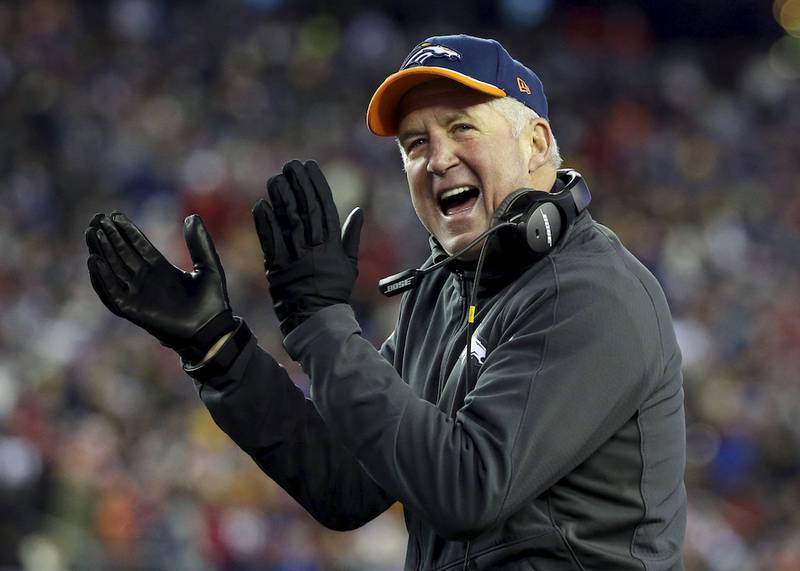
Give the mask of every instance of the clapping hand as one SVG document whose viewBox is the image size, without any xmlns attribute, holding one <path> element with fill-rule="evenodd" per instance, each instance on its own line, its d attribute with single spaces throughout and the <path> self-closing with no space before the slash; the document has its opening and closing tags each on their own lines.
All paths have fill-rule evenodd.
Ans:
<svg viewBox="0 0 800 571">
<path fill-rule="evenodd" d="M 151 243 L 138 227 L 122 213 L 116 212 L 109 215 L 98 214 L 92 219 L 85 235 L 90 254 L 88 264 L 91 282 L 97 294 L 110 311 L 145 329 L 164 345 L 177 351 L 185 361 L 192 363 L 200 361 L 218 340 L 236 327 L 228 297 L 224 272 L 211 238 L 199 216 L 193 215 L 186 218 L 184 229 L 185 240 L 193 263 L 193 270 L 186 272 L 171 264 Z"/>
<path fill-rule="evenodd" d="M 264 263 L 276 314 L 285 336 L 314 312 L 330 305 L 348 303 L 358 272 L 358 250 L 363 214 L 360 208 L 353 209 L 342 228 L 329 185 L 316 162 L 308 161 L 304 164 L 294 160 L 285 165 L 281 173 L 269 179 L 267 186 L 270 202 L 262 198 L 253 209 L 254 222 L 264 256 Z"/>
</svg>

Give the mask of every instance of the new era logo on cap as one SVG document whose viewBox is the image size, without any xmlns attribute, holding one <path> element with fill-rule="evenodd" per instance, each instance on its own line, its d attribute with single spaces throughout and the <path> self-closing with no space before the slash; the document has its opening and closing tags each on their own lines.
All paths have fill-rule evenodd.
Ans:
<svg viewBox="0 0 800 571">
<path fill-rule="evenodd" d="M 464 35 L 431 37 L 414 47 L 402 64 L 399 71 L 389 76 L 378 88 L 371 99 L 367 114 L 368 128 L 377 135 L 391 136 L 396 134 L 398 123 L 397 110 L 401 99 L 410 90 L 422 83 L 439 78 L 447 78 L 484 93 L 497 97 L 509 96 L 518 100 L 544 118 L 548 117 L 548 106 L 541 82 L 534 72 L 516 60 L 496 41 Z"/>
</svg>

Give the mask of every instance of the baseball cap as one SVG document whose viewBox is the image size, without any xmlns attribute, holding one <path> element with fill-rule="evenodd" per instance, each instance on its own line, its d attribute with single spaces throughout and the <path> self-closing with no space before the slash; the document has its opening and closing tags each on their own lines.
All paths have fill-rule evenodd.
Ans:
<svg viewBox="0 0 800 571">
<path fill-rule="evenodd" d="M 431 37 L 414 47 L 401 65 L 400 70 L 386 78 L 372 96 L 367 113 L 367 125 L 372 133 L 382 136 L 392 136 L 397 134 L 399 119 L 397 115 L 399 104 L 403 96 L 417 85 L 439 78 L 448 78 L 478 91 L 498 97 L 509 96 L 515 98 L 544 118 L 548 118 L 548 106 L 541 81 L 535 73 L 512 57 L 498 41 L 461 34 Z"/>
</svg>

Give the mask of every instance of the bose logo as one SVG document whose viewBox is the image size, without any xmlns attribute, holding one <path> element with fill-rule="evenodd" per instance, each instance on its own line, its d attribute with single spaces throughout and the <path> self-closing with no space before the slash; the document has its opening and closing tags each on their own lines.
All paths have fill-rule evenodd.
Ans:
<svg viewBox="0 0 800 571">
<path fill-rule="evenodd" d="M 413 277 L 410 277 L 390 285 L 386 287 L 386 293 L 391 292 L 405 287 L 412 284 L 414 279 Z"/>
<path fill-rule="evenodd" d="M 548 246 L 552 247 L 553 244 L 552 237 L 551 229 L 547 215 L 543 212 L 542 211 L 542 215 L 545 225 L 546 229 L 547 239 Z"/>
<path fill-rule="evenodd" d="M 423 65 L 425 61 L 432 57 L 439 58 L 444 58 L 454 61 L 462 59 L 459 53 L 447 47 L 439 45 L 423 44 L 421 49 L 411 54 L 402 64 L 401 69 L 417 65 Z"/>
</svg>

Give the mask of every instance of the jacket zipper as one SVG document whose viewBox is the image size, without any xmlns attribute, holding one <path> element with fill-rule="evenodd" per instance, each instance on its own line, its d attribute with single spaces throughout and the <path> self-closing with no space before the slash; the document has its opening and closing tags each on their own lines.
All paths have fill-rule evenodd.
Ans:
<svg viewBox="0 0 800 571">
<path fill-rule="evenodd" d="M 465 291 L 463 272 L 458 269 L 455 274 L 458 281 L 462 305 L 460 318 L 455 330 L 452 335 L 451 340 L 444 353 L 438 383 L 436 400 L 437 404 L 441 398 L 450 369 L 449 364 L 452 353 L 461 336 L 461 331 L 466 323 L 467 315 L 467 305 L 468 301 Z"/>
</svg>

